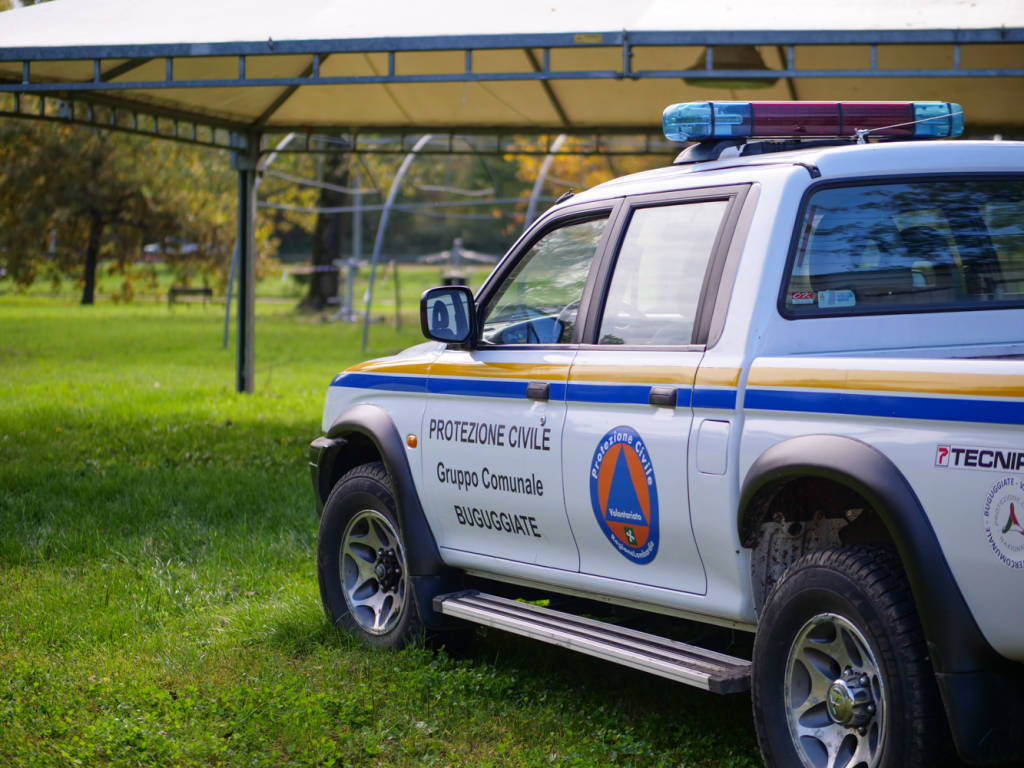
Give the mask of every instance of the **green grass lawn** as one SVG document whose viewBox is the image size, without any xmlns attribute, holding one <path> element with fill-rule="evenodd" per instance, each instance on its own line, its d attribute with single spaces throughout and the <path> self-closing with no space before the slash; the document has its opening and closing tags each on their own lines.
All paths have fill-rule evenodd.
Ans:
<svg viewBox="0 0 1024 768">
<path fill-rule="evenodd" d="M 149 302 L 81 308 L 68 299 L 0 294 L 0 766 L 379 766 L 602 765 L 758 766 L 747 697 L 718 697 L 523 640 L 482 632 L 462 659 L 418 648 L 390 654 L 365 650 L 327 624 L 320 607 L 314 569 L 316 524 L 304 448 L 318 434 L 323 392 L 336 371 L 360 358 L 358 325 L 332 324 L 294 314 L 287 303 L 257 305 L 255 395 L 234 394 L 234 346 L 221 350 L 222 311 Z M 402 333 L 378 323 L 371 333 L 372 356 L 418 341 L 412 304 Z"/>
</svg>

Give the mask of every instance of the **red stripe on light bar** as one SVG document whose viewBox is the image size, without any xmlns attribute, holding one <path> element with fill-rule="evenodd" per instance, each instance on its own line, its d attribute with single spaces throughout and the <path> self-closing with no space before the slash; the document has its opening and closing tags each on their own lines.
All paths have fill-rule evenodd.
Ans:
<svg viewBox="0 0 1024 768">
<path fill-rule="evenodd" d="M 851 135 L 860 129 L 871 129 L 873 136 L 898 137 L 914 137 L 914 108 L 912 103 L 845 102 L 840 104 L 842 121 L 841 133 Z"/>
<path fill-rule="evenodd" d="M 914 135 L 913 119 L 914 111 L 912 103 L 854 102 L 752 102 L 752 136 L 822 137 L 851 136 L 859 129 L 873 130 L 875 136 L 898 137 L 909 137 Z"/>
<path fill-rule="evenodd" d="M 752 102 L 752 135 L 757 136 L 827 136 L 831 137 L 839 134 L 841 120 L 838 102 Z"/>
</svg>

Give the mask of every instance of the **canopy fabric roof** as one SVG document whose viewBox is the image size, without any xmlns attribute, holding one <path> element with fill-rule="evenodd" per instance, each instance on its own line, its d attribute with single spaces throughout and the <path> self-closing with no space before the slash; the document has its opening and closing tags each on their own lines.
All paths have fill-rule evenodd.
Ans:
<svg viewBox="0 0 1024 768">
<path fill-rule="evenodd" d="M 678 101 L 710 99 L 931 99 L 963 103 L 969 126 L 1024 126 L 1024 115 L 1006 106 L 1024 103 L 1024 3 L 1014 0 L 872 0 L 835 4 L 800 1 L 727 0 L 713 4 L 680 3 L 675 0 L 523 0 L 503 7 L 474 0 L 364 2 L 311 0 L 178 0 L 170 4 L 136 0 L 59 0 L 0 14 L 0 91 L 69 96 L 210 122 L 244 132 L 329 127 L 506 130 L 656 130 L 663 106 Z M 716 66 L 762 88 L 718 82 L 708 69 L 707 44 Z M 755 46 L 763 63 L 731 59 L 725 45 Z"/>
<path fill-rule="evenodd" d="M 276 40 L 351 39 L 632 31 L 795 30 L 916 30 L 1006 28 L 1024 23 L 1024 8 L 1015 0 L 864 0 L 827 5 L 789 0 L 768 3 L 731 0 L 715 4 L 681 3 L 675 0 L 523 0 L 501 12 L 501 7 L 475 0 L 446 0 L 442 3 L 396 2 L 371 4 L 349 0 L 326 2 L 322 0 L 227 0 L 165 4 L 146 0 L 62 0 L 15 12 L 19 21 L 0 30 L 0 47 L 67 47 L 81 45 L 116 45 L 231 42 Z M 12 27 L 22 32 L 12 36 Z"/>
</svg>

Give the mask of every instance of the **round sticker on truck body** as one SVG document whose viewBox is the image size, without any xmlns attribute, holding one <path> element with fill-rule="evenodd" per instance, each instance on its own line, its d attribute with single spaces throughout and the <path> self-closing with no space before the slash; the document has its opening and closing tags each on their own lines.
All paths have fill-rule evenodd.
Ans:
<svg viewBox="0 0 1024 768">
<path fill-rule="evenodd" d="M 590 478 L 591 501 L 596 520 L 602 531 L 616 550 L 630 561 L 640 565 L 651 562 L 657 556 L 659 537 L 658 497 L 654 471 L 650 456 L 643 440 L 635 430 L 627 426 L 617 426 L 607 432 L 597 445 L 591 464 Z"/>
<path fill-rule="evenodd" d="M 1024 479 L 1005 477 L 995 484 L 986 496 L 984 511 L 984 522 L 987 541 L 996 557 L 1005 565 L 1016 570 L 1024 569 Z"/>
</svg>

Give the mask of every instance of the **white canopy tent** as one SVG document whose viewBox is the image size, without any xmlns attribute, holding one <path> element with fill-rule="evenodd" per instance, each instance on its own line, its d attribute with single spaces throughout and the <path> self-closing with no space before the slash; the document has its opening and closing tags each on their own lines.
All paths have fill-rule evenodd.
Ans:
<svg viewBox="0 0 1024 768">
<path fill-rule="evenodd" d="M 671 102 L 711 99 L 848 100 L 904 99 L 954 101 L 964 105 L 969 128 L 1024 133 L 1024 4 L 1017 0 L 868 0 L 836 5 L 815 2 L 736 0 L 701 5 L 670 0 L 522 0 L 506 7 L 474 1 L 358 3 L 349 1 L 181 0 L 168 4 L 142 0 L 57 0 L 0 14 L 0 115 L 72 121 L 234 149 L 239 176 L 239 239 L 242 246 L 238 389 L 252 391 L 252 188 L 259 154 L 273 147 L 270 134 L 331 128 L 350 132 L 449 133 L 583 133 L 596 136 L 591 151 L 611 151 L 601 135 L 622 132 L 657 134 L 661 110 Z"/>
</svg>

